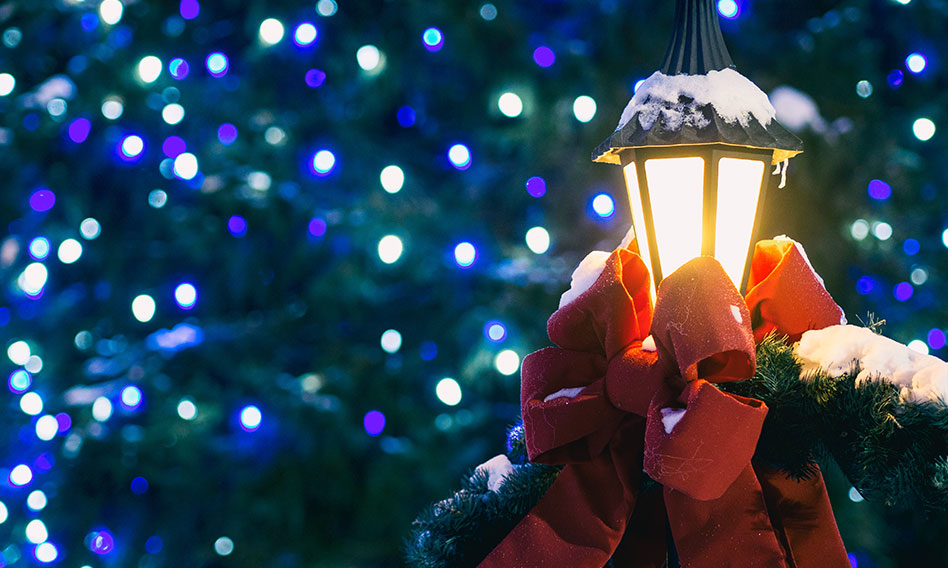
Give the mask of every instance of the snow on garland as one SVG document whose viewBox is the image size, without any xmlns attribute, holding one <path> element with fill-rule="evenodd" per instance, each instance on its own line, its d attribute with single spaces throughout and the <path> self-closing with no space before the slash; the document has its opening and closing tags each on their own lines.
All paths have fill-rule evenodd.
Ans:
<svg viewBox="0 0 948 568">
<path fill-rule="evenodd" d="M 946 363 L 907 353 L 869 329 L 835 325 L 823 334 L 809 331 L 795 348 L 776 336 L 768 336 L 757 346 L 757 373 L 749 380 L 714 385 L 726 391 L 762 400 L 770 407 L 758 444 L 754 460 L 786 471 L 789 477 L 804 478 L 813 473 L 817 461 L 835 461 L 856 489 L 868 500 L 906 507 L 942 508 L 948 504 L 948 407 L 941 396 L 933 398 L 927 393 L 942 392 L 943 382 L 927 390 L 916 388 L 923 382 L 906 379 L 906 369 L 945 368 Z M 495 458 L 473 471 L 456 494 L 427 508 L 413 524 L 406 546 L 406 558 L 410 566 L 433 568 L 476 566 L 540 499 L 556 478 L 560 467 L 531 464 L 526 460 L 522 423 L 509 430 L 507 461 Z M 655 483 L 645 483 L 639 491 L 653 491 Z"/>
</svg>

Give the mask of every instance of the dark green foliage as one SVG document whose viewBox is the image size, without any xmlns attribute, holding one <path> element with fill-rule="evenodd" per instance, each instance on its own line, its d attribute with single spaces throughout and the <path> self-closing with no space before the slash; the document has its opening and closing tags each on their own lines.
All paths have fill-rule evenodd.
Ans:
<svg viewBox="0 0 948 568">
<path fill-rule="evenodd" d="M 488 477 L 485 471 L 478 469 L 462 480 L 462 489 L 452 497 L 432 505 L 414 521 L 410 535 L 406 543 L 406 556 L 409 565 L 427 568 L 460 568 L 477 565 L 513 528 L 539 500 L 552 484 L 561 468 L 527 463 L 521 422 L 508 432 L 508 458 L 514 464 L 514 470 L 496 493 L 488 489 Z"/>
</svg>

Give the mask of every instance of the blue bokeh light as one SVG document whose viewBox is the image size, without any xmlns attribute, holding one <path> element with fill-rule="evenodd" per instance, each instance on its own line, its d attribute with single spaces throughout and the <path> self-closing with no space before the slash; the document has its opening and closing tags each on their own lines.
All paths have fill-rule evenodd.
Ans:
<svg viewBox="0 0 948 568">
<path fill-rule="evenodd" d="M 149 485 L 147 481 L 144 477 L 136 477 L 131 481 L 130 488 L 132 492 L 138 495 L 144 494 L 147 490 Z"/>
<path fill-rule="evenodd" d="M 152 536 L 147 539 L 145 544 L 145 548 L 148 553 L 153 555 L 160 553 L 163 547 L 163 543 L 162 539 L 158 536 Z"/>
<path fill-rule="evenodd" d="M 35 260 L 43 260 L 48 257 L 50 250 L 50 242 L 44 237 L 36 237 L 30 241 L 28 249 L 31 257 Z"/>
<path fill-rule="evenodd" d="M 315 217 L 310 220 L 308 227 L 308 231 L 311 236 L 316 237 L 320 237 L 324 236 L 327 230 L 327 224 L 325 220 L 319 217 Z"/>
<path fill-rule="evenodd" d="M 307 71 L 304 77 L 305 83 L 312 88 L 319 88 L 324 84 L 327 76 L 325 72 L 319 69 L 314 68 Z"/>
<path fill-rule="evenodd" d="M 430 361 L 437 357 L 438 349 L 436 343 L 432 341 L 423 341 L 420 346 L 419 354 L 422 360 L 426 361 Z"/>
<path fill-rule="evenodd" d="M 137 409 L 141 406 L 143 399 L 142 391 L 136 385 L 128 385 L 121 391 L 120 400 L 122 407 L 128 410 L 133 410 Z"/>
<path fill-rule="evenodd" d="M 104 555 L 113 551 L 115 547 L 115 543 L 113 535 L 107 529 L 99 529 L 91 532 L 87 535 L 86 540 L 89 550 L 98 555 Z"/>
<path fill-rule="evenodd" d="M 874 179 L 869 182 L 867 190 L 870 197 L 875 200 L 887 200 L 892 194 L 891 186 L 883 180 Z"/>
<path fill-rule="evenodd" d="M 396 118 L 401 126 L 407 128 L 413 126 L 416 121 L 416 113 L 411 107 L 406 106 L 401 108 L 397 111 Z"/>
<path fill-rule="evenodd" d="M 444 40 L 442 32 L 438 28 L 430 27 L 423 32 L 422 37 L 424 47 L 430 52 L 437 52 L 444 46 Z"/>
<path fill-rule="evenodd" d="M 863 276 L 857 281 L 856 286 L 857 293 L 861 295 L 868 295 L 875 289 L 876 285 L 875 281 L 872 277 L 868 276 Z"/>
<path fill-rule="evenodd" d="M 911 73 L 916 74 L 922 73 L 927 68 L 927 59 L 922 53 L 914 52 L 906 57 L 905 62 L 906 67 Z"/>
<path fill-rule="evenodd" d="M 239 417 L 240 428 L 246 432 L 254 432 L 260 428 L 262 421 L 262 414 L 259 408 L 254 405 L 247 405 L 240 410 Z"/>
<path fill-rule="evenodd" d="M 899 87 L 902 85 L 904 76 L 902 70 L 895 69 L 888 74 L 886 79 L 887 83 L 890 87 L 894 89 Z"/>
<path fill-rule="evenodd" d="M 169 62 L 168 67 L 170 75 L 177 80 L 183 80 L 188 76 L 190 69 L 189 65 L 186 60 L 179 58 L 174 58 Z"/>
<path fill-rule="evenodd" d="M 233 215 L 228 220 L 227 226 L 230 233 L 237 238 L 241 238 L 246 234 L 248 227 L 246 219 L 239 215 Z"/>
<path fill-rule="evenodd" d="M 18 394 L 25 392 L 29 389 L 32 383 L 32 376 L 26 371 L 22 369 L 18 369 L 11 373 L 8 378 L 8 387 L 11 392 Z"/>
<path fill-rule="evenodd" d="M 737 1 L 733 0 L 718 0 L 717 5 L 717 10 L 720 15 L 728 19 L 736 19 L 740 14 L 741 8 Z"/>
<path fill-rule="evenodd" d="M 916 254 L 920 251 L 920 242 L 913 238 L 907 238 L 903 243 L 903 249 L 906 254 L 910 256 L 914 256 Z"/>
<path fill-rule="evenodd" d="M 364 415 L 363 423 L 365 432 L 370 436 L 374 437 L 380 435 L 385 428 L 386 420 L 385 415 L 381 412 L 377 410 L 371 410 Z"/>
<path fill-rule="evenodd" d="M 507 330 L 503 323 L 497 320 L 491 320 L 486 323 L 484 327 L 484 335 L 491 341 L 497 343 L 502 342 L 507 336 Z"/>
<path fill-rule="evenodd" d="M 229 68 L 229 61 L 225 54 L 218 52 L 213 52 L 207 56 L 205 63 L 208 71 L 213 77 L 220 77 L 225 76 Z"/>
<path fill-rule="evenodd" d="M 896 300 L 900 302 L 906 302 L 914 295 L 914 287 L 909 282 L 899 282 L 893 289 L 893 295 Z"/>
</svg>

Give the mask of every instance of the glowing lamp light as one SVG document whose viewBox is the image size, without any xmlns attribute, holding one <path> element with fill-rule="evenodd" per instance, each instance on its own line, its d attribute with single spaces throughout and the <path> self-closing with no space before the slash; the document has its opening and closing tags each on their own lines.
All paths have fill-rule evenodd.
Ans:
<svg viewBox="0 0 948 568">
<path fill-rule="evenodd" d="M 802 142 L 771 117 L 755 110 L 769 105 L 763 92 L 734 70 L 720 29 L 718 9 L 739 10 L 738 4 L 708 0 L 677 0 L 674 32 L 661 71 L 642 83 L 625 110 L 618 129 L 593 152 L 593 161 L 622 165 L 630 202 L 636 249 L 652 275 L 653 299 L 659 282 L 693 258 L 704 255 L 716 257 L 739 291 L 745 287 L 759 218 L 771 178 L 768 169 L 773 164 L 785 169 L 785 161 L 802 151 Z M 664 89 L 701 90 L 703 102 L 691 102 L 682 107 L 682 121 L 642 120 L 654 96 L 662 100 Z M 726 89 L 717 84 L 716 80 L 726 81 Z M 722 116 L 739 117 L 723 121 Z M 709 114 L 720 118 L 708 121 Z"/>
<path fill-rule="evenodd" d="M 259 429 L 262 421 L 262 414 L 259 408 L 253 405 L 248 405 L 241 410 L 239 416 L 240 428 L 246 432 L 253 432 Z"/>
</svg>

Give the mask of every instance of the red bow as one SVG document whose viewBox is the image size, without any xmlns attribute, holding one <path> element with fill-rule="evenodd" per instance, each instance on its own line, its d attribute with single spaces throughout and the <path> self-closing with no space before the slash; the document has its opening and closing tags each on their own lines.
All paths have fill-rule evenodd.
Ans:
<svg viewBox="0 0 948 568">
<path fill-rule="evenodd" d="M 551 340 L 558 345 L 529 355 L 523 362 L 521 399 L 528 455 L 536 463 L 566 464 L 547 494 L 479 566 L 486 568 L 546 566 L 602 567 L 611 557 L 617 567 L 661 567 L 665 561 L 665 514 L 684 567 L 759 566 L 849 566 L 820 474 L 803 483 L 789 480 L 780 472 L 751 462 L 768 407 L 761 401 L 724 393 L 710 383 L 751 378 L 755 368 L 755 338 L 773 330 L 795 337 L 807 329 L 839 323 L 842 315 L 793 241 L 762 241 L 756 246 L 746 304 L 715 259 L 703 256 L 690 262 L 662 281 L 653 314 L 648 297 L 649 275 L 639 256 L 623 248 L 613 252 L 595 285 L 551 316 L 547 326 Z M 664 487 L 662 497 L 639 498 L 639 477 L 642 470 Z M 656 351 L 642 350 L 642 342 L 651 332 Z"/>
</svg>

